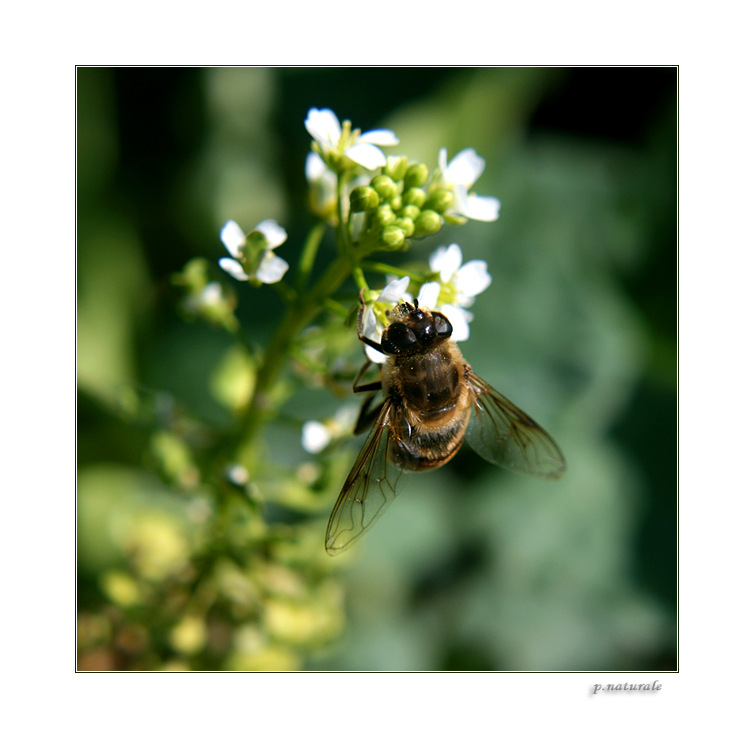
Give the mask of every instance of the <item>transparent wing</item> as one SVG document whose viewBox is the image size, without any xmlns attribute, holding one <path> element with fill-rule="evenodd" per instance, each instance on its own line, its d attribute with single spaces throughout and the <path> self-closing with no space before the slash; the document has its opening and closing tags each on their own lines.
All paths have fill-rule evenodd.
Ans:
<svg viewBox="0 0 754 738">
<path fill-rule="evenodd" d="M 328 553 L 334 556 L 346 549 L 375 523 L 404 487 L 410 477 L 391 462 L 393 446 L 397 441 L 391 424 L 394 420 L 394 406 L 388 398 L 384 404 L 375 423 L 360 452 L 335 505 L 328 524 L 325 546 Z"/>
<path fill-rule="evenodd" d="M 530 417 L 469 369 L 468 376 L 474 396 L 474 406 L 465 437 L 478 454 L 490 462 L 513 471 L 556 479 L 567 469 L 564 456 L 554 439 Z"/>
</svg>

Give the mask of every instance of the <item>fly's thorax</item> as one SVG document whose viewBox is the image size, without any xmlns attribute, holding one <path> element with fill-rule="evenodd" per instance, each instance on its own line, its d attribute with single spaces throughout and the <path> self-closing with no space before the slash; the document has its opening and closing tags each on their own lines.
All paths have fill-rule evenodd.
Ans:
<svg viewBox="0 0 754 738">
<path fill-rule="evenodd" d="M 446 340 L 438 343 L 431 349 L 408 356 L 390 356 L 383 368 L 383 387 L 385 394 L 391 397 L 410 414 L 415 414 L 418 421 L 433 424 L 443 422 L 454 412 L 467 391 L 465 379 L 465 367 L 462 356 L 454 341 Z"/>
</svg>

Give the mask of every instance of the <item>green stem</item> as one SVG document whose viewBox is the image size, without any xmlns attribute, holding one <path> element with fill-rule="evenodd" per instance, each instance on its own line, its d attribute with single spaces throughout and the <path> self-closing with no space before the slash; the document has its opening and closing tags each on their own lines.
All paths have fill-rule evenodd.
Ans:
<svg viewBox="0 0 754 738">
<path fill-rule="evenodd" d="M 290 307 L 277 332 L 268 347 L 256 378 L 255 390 L 244 417 L 242 436 L 238 451 L 242 453 L 253 445 L 262 426 L 275 403 L 270 395 L 288 358 L 291 345 L 302 330 L 308 326 L 325 305 L 326 299 L 341 286 L 351 273 L 354 263 L 358 263 L 360 255 L 359 250 L 353 250 L 351 254 L 343 254 L 334 261 L 309 293 L 301 296 L 297 302 Z"/>
<path fill-rule="evenodd" d="M 351 244 L 351 240 L 349 236 L 348 225 L 347 219 L 350 219 L 350 207 L 348 218 L 344 217 L 344 201 L 346 189 L 346 178 L 345 171 L 341 170 L 337 176 L 337 190 L 336 188 L 338 221 L 337 234 L 337 242 L 339 254 L 341 255 L 345 254 Z"/>
<path fill-rule="evenodd" d="M 297 289 L 299 294 L 303 293 L 309 280 L 318 249 L 323 237 L 326 227 L 325 222 L 320 222 L 314 226 L 310 232 L 304 245 L 298 267 L 297 284 Z"/>
<path fill-rule="evenodd" d="M 366 270 L 387 275 L 394 275 L 400 277 L 405 276 L 409 276 L 411 280 L 419 284 L 423 283 L 426 277 L 400 267 L 393 266 L 377 262 L 365 261 L 360 265 Z"/>
<path fill-rule="evenodd" d="M 353 270 L 353 276 L 358 288 L 361 289 L 368 290 L 369 288 L 364 275 L 363 271 L 359 266 L 355 266 Z"/>
</svg>

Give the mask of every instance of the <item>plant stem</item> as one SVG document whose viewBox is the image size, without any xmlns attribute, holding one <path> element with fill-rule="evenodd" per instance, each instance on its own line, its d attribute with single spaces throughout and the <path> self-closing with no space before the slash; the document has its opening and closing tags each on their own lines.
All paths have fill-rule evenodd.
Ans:
<svg viewBox="0 0 754 738">
<path fill-rule="evenodd" d="M 299 294 L 303 293 L 306 288 L 313 266 L 319 246 L 322 240 L 326 227 L 325 222 L 320 222 L 312 228 L 308 236 L 304 245 L 298 267 L 297 284 L 297 289 Z"/>
<path fill-rule="evenodd" d="M 241 454 L 251 448 L 268 414 L 274 407 L 274 400 L 270 394 L 289 355 L 290 346 L 299 334 L 316 316 L 324 307 L 325 301 L 348 277 L 361 255 L 358 250 L 352 250 L 350 254 L 341 254 L 331 265 L 308 294 L 302 295 L 289 309 L 265 353 L 265 357 L 258 371 L 254 393 L 250 401 L 243 420 L 242 435 L 238 450 Z"/>
</svg>

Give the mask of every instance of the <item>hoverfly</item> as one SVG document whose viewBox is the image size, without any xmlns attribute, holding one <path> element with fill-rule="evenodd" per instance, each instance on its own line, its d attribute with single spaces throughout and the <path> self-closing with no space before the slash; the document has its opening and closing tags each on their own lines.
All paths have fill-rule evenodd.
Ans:
<svg viewBox="0 0 754 738">
<path fill-rule="evenodd" d="M 563 455 L 554 439 L 531 418 L 474 373 L 452 339 L 452 325 L 443 314 L 420 306 L 417 299 L 413 304 L 403 302 L 387 313 L 389 322 L 378 343 L 363 334 L 363 319 L 366 306 L 361 295 L 357 327 L 359 339 L 387 357 L 379 381 L 357 386 L 369 364 L 369 359 L 354 381 L 353 392 L 373 392 L 364 404 L 356 429 L 357 433 L 373 422 L 372 428 L 343 486 L 328 523 L 325 546 L 329 555 L 337 555 L 370 529 L 402 490 L 410 475 L 405 473 L 435 469 L 445 464 L 457 453 L 465 438 L 479 455 L 491 463 L 519 472 L 555 479 L 561 476 L 567 466 Z M 369 406 L 378 390 L 384 393 L 383 401 L 371 411 Z"/>
</svg>

